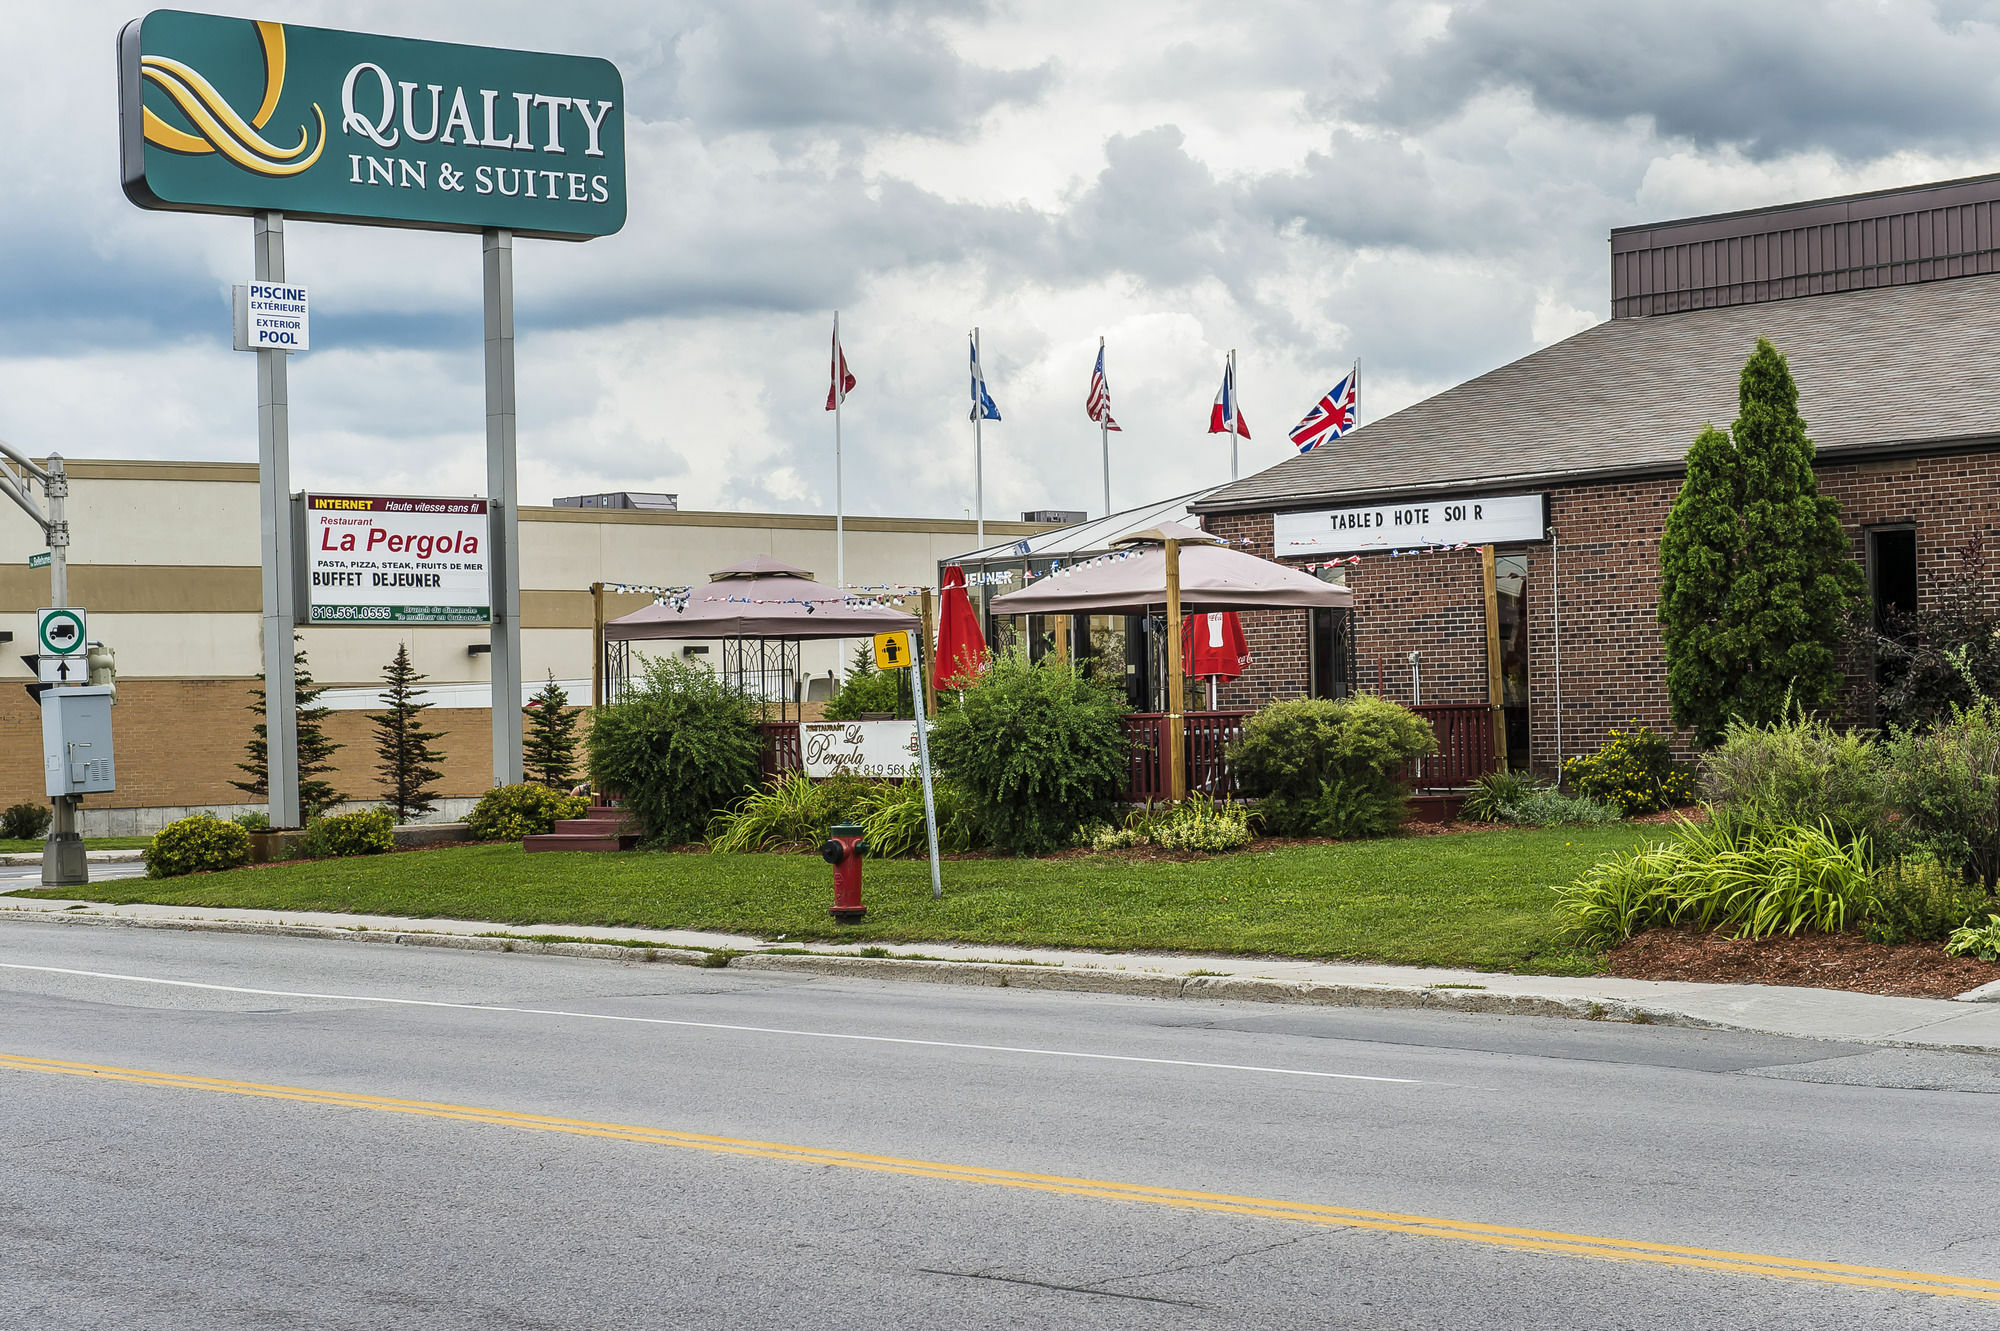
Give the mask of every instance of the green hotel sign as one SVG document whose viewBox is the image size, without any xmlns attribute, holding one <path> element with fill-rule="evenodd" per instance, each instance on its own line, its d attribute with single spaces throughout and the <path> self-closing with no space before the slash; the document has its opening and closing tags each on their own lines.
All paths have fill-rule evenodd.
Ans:
<svg viewBox="0 0 2000 1331">
<path fill-rule="evenodd" d="M 619 71 L 608 60 L 469 46 L 162 10 L 127 24 L 119 40 L 122 169 L 125 192 L 140 207 L 230 214 L 276 212 L 299 219 L 466 231 L 506 229 L 525 237 L 587 239 L 620 231 L 626 217 L 624 91 Z"/>
</svg>

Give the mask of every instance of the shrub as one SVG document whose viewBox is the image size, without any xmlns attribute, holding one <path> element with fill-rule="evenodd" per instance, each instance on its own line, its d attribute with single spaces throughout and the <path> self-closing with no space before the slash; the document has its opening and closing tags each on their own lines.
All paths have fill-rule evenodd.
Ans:
<svg viewBox="0 0 2000 1331">
<path fill-rule="evenodd" d="M 1915 940 L 1944 940 L 1976 914 L 1987 896 L 1982 889 L 1968 884 L 1961 873 L 1926 854 L 1916 854 L 1882 866 L 1876 871 L 1867 910 L 1866 932 L 1873 941 L 1894 943 Z"/>
<path fill-rule="evenodd" d="M 1534 789 L 1519 799 L 1501 806 L 1499 821 L 1540 826 L 1565 824 L 1600 825 L 1618 821 L 1622 815 L 1618 809 L 1591 799 L 1567 796 L 1554 789 Z"/>
<path fill-rule="evenodd" d="M 384 853 L 394 849 L 394 817 L 388 810 L 377 808 L 318 818 L 309 823 L 297 847 L 300 858 L 323 859 Z"/>
<path fill-rule="evenodd" d="M 871 854 L 886 858 L 927 857 L 928 845 L 921 778 L 897 783 L 878 783 L 863 794 L 860 820 Z M 937 821 L 940 853 L 962 853 L 987 843 L 969 798 L 958 784 L 933 776 L 933 802 Z"/>
<path fill-rule="evenodd" d="M 1251 717 L 1229 759 L 1246 794 L 1261 800 L 1257 813 L 1266 830 L 1276 835 L 1324 835 L 1347 839 L 1390 834 L 1400 823 L 1406 803 L 1406 769 L 1412 760 L 1435 752 L 1436 740 L 1429 723 L 1406 708 L 1378 697 L 1363 695 L 1343 700 L 1306 699 L 1271 704 Z"/>
<path fill-rule="evenodd" d="M 1888 746 L 1888 782 L 1890 797 L 1903 818 L 1898 832 L 1905 849 L 1927 851 L 1945 864 L 1961 870 L 1991 892 L 2000 873 L 2000 703 L 1984 698 L 1970 706 L 1955 708 L 1927 734 L 1900 732 Z"/>
<path fill-rule="evenodd" d="M 814 850 L 827 839 L 832 823 L 853 820 L 863 783 L 851 777 L 838 776 L 816 783 L 801 770 L 774 777 L 765 788 L 751 790 L 711 820 L 708 830 L 711 849 L 724 852 L 787 850 Z"/>
<path fill-rule="evenodd" d="M 1983 961 L 2000 961 L 2000 915 L 1989 915 L 1985 924 L 1962 927 L 1953 931 L 1944 949 L 1947 954 L 1957 956 L 1971 956 Z"/>
<path fill-rule="evenodd" d="M 1892 615 L 1878 630 L 1871 605 L 1861 606 L 1855 617 L 1859 644 L 1873 655 L 1876 665 L 1876 715 L 1892 729 L 1926 729 L 1950 716 L 1952 707 L 1970 704 L 1980 696 L 2000 694 L 2000 606 L 1996 606 L 1981 537 L 1976 534 L 1958 551 L 1959 569 L 1951 582 L 1938 589 L 1934 600 L 1913 613 Z"/>
<path fill-rule="evenodd" d="M 1130 813 L 1118 828 L 1104 823 L 1090 829 L 1086 840 L 1093 850 L 1102 852 L 1147 846 L 1170 850 L 1220 854 L 1240 849 L 1252 839 L 1249 810 L 1230 800 L 1218 802 L 1196 793 L 1180 803 L 1156 810 L 1151 807 Z"/>
<path fill-rule="evenodd" d="M 250 855 L 250 835 L 244 828 L 205 812 L 174 821 L 157 832 L 145 853 L 146 872 L 149 878 L 163 878 L 239 867 L 248 863 Z"/>
<path fill-rule="evenodd" d="M 1783 719 L 1758 726 L 1732 719 L 1719 746 L 1702 757 L 1702 783 L 1708 798 L 1748 825 L 1767 830 L 1827 823 L 1844 842 L 1866 837 L 1879 840 L 1888 822 L 1888 796 L 1879 747 L 1868 737 L 1852 730 L 1841 732 L 1825 721 L 1794 710 Z"/>
<path fill-rule="evenodd" d="M 267 831 L 270 827 L 268 813 L 261 811 L 248 811 L 232 816 L 229 821 L 249 832 Z"/>
<path fill-rule="evenodd" d="M 1018 652 L 1000 656 L 938 719 L 929 742 L 936 767 L 964 791 L 979 822 L 997 846 L 1016 854 L 1042 854 L 1074 843 L 1085 823 L 1107 818 L 1127 778 L 1127 742 L 1119 721 L 1127 709 L 1121 695 L 1111 686 L 1087 678 L 1067 662 L 1051 656 L 1032 664 Z"/>
<path fill-rule="evenodd" d="M 753 703 L 708 669 L 671 659 L 650 660 L 642 680 L 618 703 L 599 709 L 588 734 L 589 767 L 596 787 L 619 793 L 637 818 L 648 840 L 674 845 L 700 839 L 714 812 L 758 781 L 762 748 Z"/>
<path fill-rule="evenodd" d="M 552 832 L 559 820 L 582 817 L 588 810 L 590 802 L 586 796 L 571 796 L 534 782 L 495 787 L 483 794 L 466 820 L 474 838 L 485 841 L 511 841 Z"/>
<path fill-rule="evenodd" d="M 8 807 L 0 813 L 0 839 L 32 841 L 44 837 L 53 817 L 52 809 L 37 804 L 23 802 Z"/>
<path fill-rule="evenodd" d="M 1599 864 L 1558 892 L 1558 911 L 1566 934 L 1592 944 L 1616 943 L 1643 929 L 1659 925 L 1686 925 L 1703 930 L 1731 929 L 1737 937 L 1756 938 L 1779 932 L 1837 932 L 1864 914 L 1870 899 L 1871 862 L 1866 841 L 1842 843 L 1827 826 L 1783 828 L 1767 835 L 1713 822 L 1707 828 L 1683 822 L 1669 841 L 1649 845 Z"/>
<path fill-rule="evenodd" d="M 914 711 L 907 679 L 913 672 L 908 669 L 881 671 L 875 667 L 872 642 L 864 642 L 857 651 L 853 664 L 839 691 L 827 704 L 823 717 L 829 721 L 857 720 L 866 714 L 882 714 L 899 719 L 913 719 Z"/>
<path fill-rule="evenodd" d="M 1675 762 L 1667 740 L 1634 720 L 1635 730 L 1611 730 L 1609 740 L 1594 754 L 1570 758 L 1563 766 L 1564 779 L 1578 795 L 1616 808 L 1624 817 L 1640 816 L 1694 803 L 1697 793 L 1694 777 L 1685 765 Z"/>
<path fill-rule="evenodd" d="M 1476 779 L 1461 808 L 1461 815 L 1474 821 L 1491 822 L 1506 821 L 1502 811 L 1507 806 L 1519 803 L 1543 787 L 1525 772 L 1508 770 L 1483 774 Z"/>
</svg>

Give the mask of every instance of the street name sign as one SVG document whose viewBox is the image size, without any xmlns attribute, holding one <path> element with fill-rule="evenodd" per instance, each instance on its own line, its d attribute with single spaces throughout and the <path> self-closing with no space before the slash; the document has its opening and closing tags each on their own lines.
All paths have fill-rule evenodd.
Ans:
<svg viewBox="0 0 2000 1331">
<path fill-rule="evenodd" d="M 52 552 L 46 551 L 29 555 L 27 566 L 31 569 L 37 569 L 49 567 L 52 561 Z"/>
<path fill-rule="evenodd" d="M 300 284 L 253 281 L 236 285 L 233 290 L 234 348 L 239 351 L 274 349 L 288 352 L 308 350 L 310 346 L 310 322 L 308 288 Z"/>
<path fill-rule="evenodd" d="M 122 180 L 129 199 L 143 208 L 232 214 L 275 212 L 299 219 L 459 231 L 508 230 L 519 236 L 579 240 L 617 233 L 626 219 L 624 88 L 617 67 L 602 59 L 427 41 L 160 9 L 128 24 L 119 39 Z"/>
<path fill-rule="evenodd" d="M 44 657 L 75 656 L 80 662 L 85 655 L 87 640 L 86 612 L 80 608 L 41 608 L 37 613 L 37 653 Z"/>
<path fill-rule="evenodd" d="M 321 625 L 486 624 L 490 622 L 488 503 L 485 499 L 307 493 L 304 502 L 304 623 Z"/>
</svg>

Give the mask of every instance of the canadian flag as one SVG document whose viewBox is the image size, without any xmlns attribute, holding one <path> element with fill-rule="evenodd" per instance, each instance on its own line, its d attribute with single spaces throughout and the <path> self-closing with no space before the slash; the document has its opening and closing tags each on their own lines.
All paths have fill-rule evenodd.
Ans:
<svg viewBox="0 0 2000 1331">
<path fill-rule="evenodd" d="M 836 312 L 832 337 L 830 369 L 831 379 L 825 410 L 833 411 L 856 386 L 856 379 L 848 368 L 839 338 L 838 317 Z"/>
</svg>

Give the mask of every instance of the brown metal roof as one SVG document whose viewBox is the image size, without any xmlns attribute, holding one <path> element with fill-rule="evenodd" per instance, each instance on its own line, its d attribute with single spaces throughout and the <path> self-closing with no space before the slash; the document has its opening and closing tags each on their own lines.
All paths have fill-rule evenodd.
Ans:
<svg viewBox="0 0 2000 1331">
<path fill-rule="evenodd" d="M 1932 281 L 2000 271 L 2000 175 L 1992 175 L 1616 229 L 1611 233 L 1612 317 L 1638 317 L 1860 289 Z"/>
<path fill-rule="evenodd" d="M 1345 437 L 1212 493 L 1192 507 L 1199 512 L 1292 508 L 1450 489 L 1495 491 L 1579 477 L 1676 471 L 1703 424 L 1728 425 L 1736 417 L 1739 372 L 1761 334 L 1786 354 L 1800 389 L 1800 409 L 1821 452 L 2000 437 L 2000 373 L 1992 368 L 2000 341 L 2000 274 L 1644 318 L 1611 320 L 1361 427 Z"/>
</svg>

